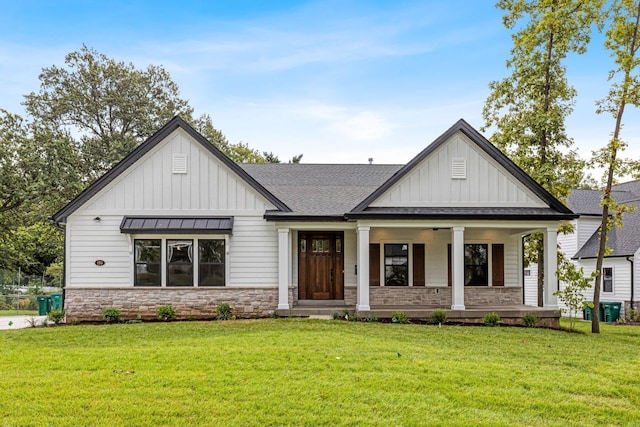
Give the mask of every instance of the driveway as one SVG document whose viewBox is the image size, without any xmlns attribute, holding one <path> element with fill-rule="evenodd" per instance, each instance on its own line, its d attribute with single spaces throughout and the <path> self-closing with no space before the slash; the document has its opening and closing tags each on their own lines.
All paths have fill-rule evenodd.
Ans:
<svg viewBox="0 0 640 427">
<path fill-rule="evenodd" d="M 31 316 L 23 315 L 21 316 L 0 316 L 0 330 L 18 329 L 30 327 L 31 326 L 30 322 L 33 317 L 38 323 L 40 326 L 47 317 L 48 316 Z"/>
</svg>

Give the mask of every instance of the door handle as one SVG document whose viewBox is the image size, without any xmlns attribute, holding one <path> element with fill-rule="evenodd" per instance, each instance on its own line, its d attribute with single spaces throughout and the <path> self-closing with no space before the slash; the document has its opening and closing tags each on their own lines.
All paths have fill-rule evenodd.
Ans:
<svg viewBox="0 0 640 427">
<path fill-rule="evenodd" d="M 334 270 L 332 269 L 330 269 L 330 280 L 332 284 L 334 281 Z"/>
</svg>

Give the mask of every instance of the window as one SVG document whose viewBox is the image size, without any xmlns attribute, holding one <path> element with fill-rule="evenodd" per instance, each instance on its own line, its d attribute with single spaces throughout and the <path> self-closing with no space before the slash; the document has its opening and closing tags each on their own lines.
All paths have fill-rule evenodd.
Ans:
<svg viewBox="0 0 640 427">
<path fill-rule="evenodd" d="M 613 291 L 613 268 L 611 267 L 606 267 L 602 269 L 602 291 L 608 293 L 612 293 Z"/>
<path fill-rule="evenodd" d="M 193 286 L 193 240 L 167 240 L 167 286 Z"/>
<path fill-rule="evenodd" d="M 199 240 L 199 286 L 225 286 L 225 240 Z"/>
<path fill-rule="evenodd" d="M 331 243 L 330 239 L 325 239 L 319 238 L 321 239 L 312 239 L 311 245 L 311 249 L 312 253 L 330 253 L 331 251 Z"/>
<path fill-rule="evenodd" d="M 135 239 L 135 269 L 134 286 L 152 286 L 185 287 L 201 286 L 205 287 L 226 285 L 226 262 L 225 239 L 201 238 L 203 239 Z M 165 262 L 164 268 L 161 262 Z"/>
<path fill-rule="evenodd" d="M 464 244 L 464 258 L 465 262 L 464 271 L 464 282 L 465 286 L 488 286 L 488 244 Z"/>
<path fill-rule="evenodd" d="M 408 286 L 408 244 L 384 244 L 384 251 L 385 282 L 385 286 Z"/>
<path fill-rule="evenodd" d="M 157 239 L 150 239 L 146 240 L 135 240 L 135 271 L 134 286 L 161 286 L 161 270 L 160 266 L 161 258 L 161 240 Z"/>
</svg>

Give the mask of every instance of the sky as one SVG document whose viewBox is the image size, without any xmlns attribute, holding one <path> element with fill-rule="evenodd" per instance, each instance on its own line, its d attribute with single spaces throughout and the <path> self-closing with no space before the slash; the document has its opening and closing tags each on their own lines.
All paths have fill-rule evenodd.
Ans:
<svg viewBox="0 0 640 427">
<path fill-rule="evenodd" d="M 510 74 L 505 64 L 511 53 L 511 32 L 502 26 L 502 13 L 488 0 L 356 1 L 250 1 L 246 0 L 118 1 L 30 1 L 0 0 L 0 108 L 24 115 L 23 95 L 39 90 L 38 76 L 43 67 L 63 66 L 65 55 L 86 45 L 114 59 L 132 63 L 140 69 L 152 64 L 163 66 L 179 86 L 181 98 L 187 99 L 197 115 L 207 113 L 232 143 L 243 142 L 261 151 L 271 151 L 284 160 L 303 153 L 303 163 L 366 163 L 370 157 L 376 163 L 406 163 L 461 117 L 478 129 L 484 125 L 481 114 L 490 82 Z M 578 90 L 578 98 L 566 127 L 582 157 L 605 145 L 614 127 L 613 117 L 595 114 L 595 102 L 609 92 L 608 73 L 614 66 L 597 34 L 586 54 L 567 58 L 568 80 Z M 622 137 L 630 144 L 625 156 L 640 159 L 640 111 L 628 109 Z"/>
</svg>

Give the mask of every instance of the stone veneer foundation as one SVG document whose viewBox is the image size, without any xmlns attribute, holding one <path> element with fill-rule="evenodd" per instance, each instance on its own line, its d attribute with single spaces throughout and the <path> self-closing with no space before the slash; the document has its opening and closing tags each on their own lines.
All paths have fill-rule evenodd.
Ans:
<svg viewBox="0 0 640 427">
<path fill-rule="evenodd" d="M 241 288 L 231 287 L 209 288 L 157 288 L 129 287 L 125 288 L 96 289 L 92 288 L 65 288 L 65 309 L 68 321 L 103 321 L 102 311 L 106 308 L 120 308 L 122 319 L 135 319 L 138 314 L 144 319 L 157 319 L 156 309 L 161 306 L 171 305 L 175 308 L 178 318 L 184 319 L 192 317 L 202 319 L 213 318 L 218 304 L 227 303 L 234 307 L 234 313 L 240 316 L 266 316 L 278 307 L 278 288 Z"/>
<path fill-rule="evenodd" d="M 369 287 L 370 306 L 418 306 L 451 307 L 451 287 Z M 465 287 L 464 291 L 465 295 L 464 301 L 466 306 L 505 306 L 522 304 L 522 287 Z"/>
</svg>

